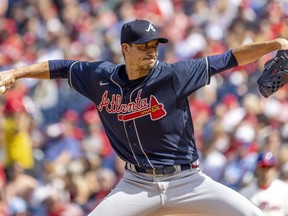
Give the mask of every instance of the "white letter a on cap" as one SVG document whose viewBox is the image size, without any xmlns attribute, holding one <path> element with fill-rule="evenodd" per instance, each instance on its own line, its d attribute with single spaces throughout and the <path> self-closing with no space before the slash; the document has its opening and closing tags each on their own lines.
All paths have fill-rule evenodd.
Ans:
<svg viewBox="0 0 288 216">
<path fill-rule="evenodd" d="M 153 23 L 150 23 L 148 29 L 145 29 L 146 32 L 149 32 L 151 30 L 155 32 L 155 29 L 153 25 L 151 24 Z"/>
</svg>

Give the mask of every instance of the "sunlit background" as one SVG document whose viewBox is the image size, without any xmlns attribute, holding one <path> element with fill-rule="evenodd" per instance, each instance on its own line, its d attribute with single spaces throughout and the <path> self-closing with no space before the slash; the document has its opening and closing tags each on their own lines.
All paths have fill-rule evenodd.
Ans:
<svg viewBox="0 0 288 216">
<path fill-rule="evenodd" d="M 170 63 L 189 58 L 198 58 L 219 53 L 250 42 L 269 40 L 278 37 L 288 38 L 288 0 L 277 0 L 157 0 L 109 0 L 0 0 L 0 71 L 50 59 L 95 60 L 107 60 L 116 63 L 123 62 L 119 38 L 119 33 L 123 23 L 136 19 L 147 19 L 159 27 L 160 34 L 168 38 L 170 43 L 159 46 L 159 60 Z M 65 215 L 78 216 L 87 215 L 117 183 L 123 172 L 123 162 L 115 155 L 108 142 L 93 104 L 70 88 L 66 80 L 41 80 L 24 79 L 17 81 L 10 91 L 0 97 L 0 191 L 0 215 L 7 216 L 40 216 Z M 254 63 L 234 69 L 213 77 L 210 85 L 200 90 L 189 98 L 195 127 L 195 134 L 201 158 L 201 169 L 214 179 L 236 190 L 240 190 L 253 179 L 256 158 L 259 152 L 265 150 L 272 151 L 279 160 L 279 178 L 288 181 L 288 101 L 287 86 L 280 90 L 268 99 L 261 97 L 257 88 L 257 80 L 261 73 L 264 63 L 276 54 L 272 52 Z"/>
</svg>

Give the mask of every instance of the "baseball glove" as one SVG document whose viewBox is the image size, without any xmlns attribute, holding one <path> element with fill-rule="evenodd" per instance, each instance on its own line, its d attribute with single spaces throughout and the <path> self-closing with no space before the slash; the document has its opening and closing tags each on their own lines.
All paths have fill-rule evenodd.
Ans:
<svg viewBox="0 0 288 216">
<path fill-rule="evenodd" d="M 266 98 L 267 98 L 273 94 L 278 90 L 288 83 L 288 50 L 279 50 L 274 58 L 271 59 L 266 62 L 264 66 L 265 67 L 262 74 L 258 79 L 257 83 L 258 83 L 259 90 L 262 96 Z"/>
</svg>

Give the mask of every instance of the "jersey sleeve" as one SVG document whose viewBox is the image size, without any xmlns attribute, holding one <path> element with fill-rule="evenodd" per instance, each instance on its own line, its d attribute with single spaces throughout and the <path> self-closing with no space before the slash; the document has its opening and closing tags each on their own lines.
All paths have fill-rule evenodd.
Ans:
<svg viewBox="0 0 288 216">
<path fill-rule="evenodd" d="M 75 61 L 71 60 L 49 60 L 48 63 L 49 65 L 50 79 L 56 79 L 60 78 L 64 79 L 68 78 L 68 73 L 71 66 Z"/>
<path fill-rule="evenodd" d="M 194 59 L 186 60 L 173 64 L 173 69 L 175 73 L 174 78 L 174 85 L 176 93 L 180 99 L 188 96 L 195 91 L 200 88 L 210 83 L 211 76 L 221 72 L 225 71 L 234 67 L 238 66 L 237 61 L 234 56 L 232 50 L 227 51 L 227 52 L 220 54 L 198 59 Z"/>
<path fill-rule="evenodd" d="M 210 74 L 208 62 L 207 58 L 200 58 L 202 59 L 198 59 L 194 60 L 195 59 L 186 60 L 173 64 L 172 66 L 173 72 L 174 70 L 173 77 L 173 82 L 176 94 L 180 99 L 187 97 L 198 89 L 210 83 Z"/>
<path fill-rule="evenodd" d="M 102 71 L 99 67 L 99 65 L 104 62 L 103 61 L 91 62 L 79 61 L 73 63 L 70 68 L 68 76 L 68 80 L 70 87 L 74 89 L 81 94 L 90 99 L 93 100 L 95 92 L 97 92 L 97 86 L 98 88 L 97 82 L 98 84 L 101 78 L 101 71 Z"/>
<path fill-rule="evenodd" d="M 210 71 L 210 72 L 212 76 L 216 74 L 234 67 L 238 66 L 238 63 L 234 55 L 233 54 L 232 50 L 230 50 L 224 53 L 207 57 L 209 65 Z"/>
</svg>

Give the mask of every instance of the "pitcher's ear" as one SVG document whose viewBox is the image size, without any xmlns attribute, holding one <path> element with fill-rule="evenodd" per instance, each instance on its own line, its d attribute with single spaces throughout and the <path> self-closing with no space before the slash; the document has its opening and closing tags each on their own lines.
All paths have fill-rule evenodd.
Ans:
<svg viewBox="0 0 288 216">
<path fill-rule="evenodd" d="M 125 43 L 124 43 L 120 46 L 122 47 L 122 51 L 123 53 L 127 53 L 129 50 L 129 46 L 130 48 L 129 44 Z"/>
</svg>

